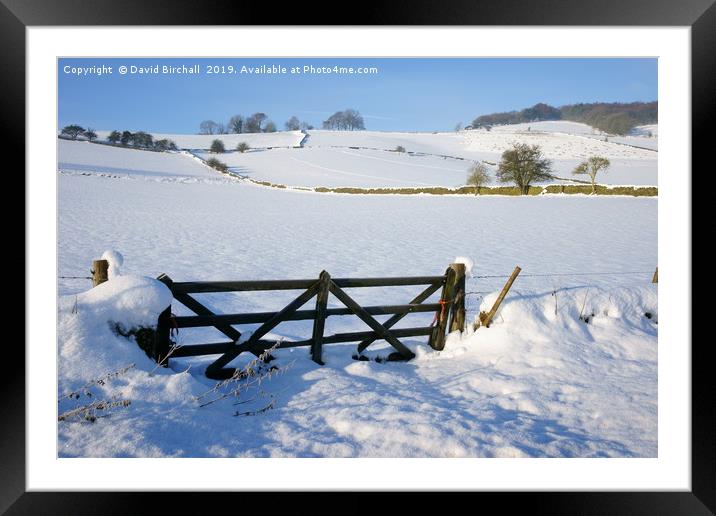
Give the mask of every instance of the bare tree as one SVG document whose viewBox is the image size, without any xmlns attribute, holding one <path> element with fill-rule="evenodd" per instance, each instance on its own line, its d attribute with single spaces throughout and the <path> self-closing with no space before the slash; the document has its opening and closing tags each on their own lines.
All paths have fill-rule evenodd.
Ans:
<svg viewBox="0 0 716 516">
<path fill-rule="evenodd" d="M 357 110 L 347 109 L 346 110 L 337 112 L 332 115 L 326 120 L 324 121 L 322 125 L 324 129 L 338 130 L 365 130 L 364 120 Z"/>
<path fill-rule="evenodd" d="M 244 117 L 241 115 L 233 115 L 229 120 L 229 128 L 232 133 L 239 134 L 243 132 L 244 124 Z"/>
<path fill-rule="evenodd" d="M 299 130 L 299 129 L 301 125 L 299 120 L 296 116 L 292 116 L 290 119 L 285 122 L 285 127 L 287 131 L 292 131 Z"/>
<path fill-rule="evenodd" d="M 360 130 L 365 129 L 363 117 L 359 113 L 358 111 L 351 109 L 347 109 L 342 113 L 345 121 L 346 127 L 349 130 Z"/>
<path fill-rule="evenodd" d="M 84 131 L 83 135 L 91 142 L 96 139 L 97 139 L 97 135 L 95 131 L 91 128 L 89 126 L 86 131 Z"/>
<path fill-rule="evenodd" d="M 572 172 L 575 175 L 585 174 L 590 176 L 592 188 L 592 194 L 596 194 L 596 177 L 599 171 L 608 169 L 610 166 L 610 161 L 606 158 L 598 156 L 591 156 L 586 160 L 579 164 Z"/>
<path fill-rule="evenodd" d="M 518 143 L 504 152 L 496 174 L 499 181 L 505 183 L 510 182 L 514 182 L 519 189 L 521 194 L 528 194 L 531 182 L 550 179 L 552 177 L 551 170 L 551 161 L 543 157 L 541 149 L 537 144 L 532 146 L 522 143 Z"/>
<path fill-rule="evenodd" d="M 215 121 L 211 120 L 205 120 L 200 123 L 200 134 L 206 134 L 210 135 L 217 134 L 218 125 Z"/>
<path fill-rule="evenodd" d="M 266 114 L 259 112 L 253 114 L 246 119 L 245 124 L 245 132 L 251 133 L 255 133 L 262 132 L 263 128 L 262 123 L 268 118 Z"/>
<path fill-rule="evenodd" d="M 489 170 L 486 165 L 480 162 L 476 162 L 468 171 L 467 185 L 475 187 L 475 196 L 479 193 L 481 187 L 490 182 Z"/>
</svg>

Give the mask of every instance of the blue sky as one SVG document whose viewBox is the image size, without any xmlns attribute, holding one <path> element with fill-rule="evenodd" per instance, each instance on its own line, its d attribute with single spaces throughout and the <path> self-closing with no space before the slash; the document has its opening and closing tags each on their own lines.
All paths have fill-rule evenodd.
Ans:
<svg viewBox="0 0 716 516">
<path fill-rule="evenodd" d="M 201 120 L 225 122 L 234 114 L 248 115 L 263 111 L 281 130 L 285 121 L 293 115 L 317 127 L 332 113 L 350 107 L 364 115 L 366 129 L 416 131 L 452 130 L 458 122 L 468 123 L 478 115 L 501 111 L 517 110 L 542 102 L 557 106 L 580 102 L 624 102 L 657 100 L 657 59 L 620 59 L 489 58 L 449 59 L 324 58 L 265 59 L 221 58 L 126 59 L 122 58 L 92 59 L 58 59 L 58 127 L 73 123 L 102 130 L 114 129 L 160 133 L 197 133 Z M 118 74 L 119 66 L 200 66 L 201 74 Z M 378 74 L 290 74 L 291 66 L 302 70 L 307 64 L 316 67 L 378 67 Z M 260 75 L 239 73 L 242 66 L 255 67 L 263 64 L 287 67 L 287 74 Z M 206 75 L 206 65 L 235 67 L 236 73 Z M 90 73 L 84 76 L 65 71 L 65 67 L 89 68 Z M 92 74 L 92 67 L 112 67 L 112 73 Z"/>
</svg>

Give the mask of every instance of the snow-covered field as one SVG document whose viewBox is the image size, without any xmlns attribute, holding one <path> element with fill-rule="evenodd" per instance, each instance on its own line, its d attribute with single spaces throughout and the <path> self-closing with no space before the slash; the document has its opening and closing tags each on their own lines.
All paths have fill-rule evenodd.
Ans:
<svg viewBox="0 0 716 516">
<path fill-rule="evenodd" d="M 276 149 L 269 151 L 257 150 L 243 153 L 233 152 L 217 156 L 206 152 L 195 153 L 205 160 L 215 156 L 228 165 L 232 171 L 249 178 L 292 186 L 357 187 L 378 187 L 461 186 L 465 183 L 471 162 L 432 156 L 421 156 L 375 150 L 340 148 L 322 148 L 309 147 L 300 149 Z"/>
<path fill-rule="evenodd" d="M 133 362 L 137 366 L 93 389 L 94 397 L 132 401 L 93 423 L 64 421 L 58 425 L 60 456 L 373 456 L 486 457 L 519 456 L 657 456 L 657 296 L 650 277 L 657 263 L 657 198 L 567 196 L 514 197 L 339 195 L 265 188 L 219 175 L 188 155 L 136 151 L 78 142 L 59 142 L 58 276 L 85 276 L 88 266 L 108 248 L 123 252 L 122 276 L 86 293 L 88 280 L 59 278 L 59 396 Z M 492 326 L 464 336 L 451 335 L 443 352 L 431 351 L 424 338 L 403 339 L 418 357 L 404 364 L 353 361 L 354 344 L 325 346 L 323 368 L 310 361 L 304 348 L 278 351 L 276 364 L 287 371 L 242 395 L 240 406 L 227 399 L 204 408 L 194 399 L 214 385 L 201 374 L 211 358 L 173 359 L 169 369 L 157 368 L 131 340 L 112 334 L 107 321 L 151 322 L 166 299 L 157 283 L 134 277 L 167 274 L 177 281 L 202 280 L 316 278 L 323 268 L 336 277 L 439 275 L 456 256 L 468 256 L 476 263 L 467 284 L 468 320 L 490 307 L 505 279 L 482 277 L 509 274 L 516 264 L 523 269 Z M 426 180 L 435 172 L 456 178 L 462 162 L 438 157 L 317 147 L 246 153 L 247 161 L 276 155 L 276 174 L 295 174 L 297 185 L 320 179 L 315 164 L 405 181 Z M 202 295 L 200 300 L 221 313 L 281 310 L 298 293 L 287 292 Z M 368 304 L 406 303 L 417 292 L 415 287 L 351 290 L 357 301 Z M 310 335 L 310 320 L 279 325 L 271 338 L 302 339 Z M 179 344 L 224 341 L 215 330 L 181 330 Z M 326 334 L 366 329 L 354 316 L 329 318 Z M 403 327 L 429 324 L 433 314 L 410 314 Z M 255 416 L 233 417 L 234 412 L 257 410 L 273 400 L 273 409 Z M 386 344 L 374 344 L 367 355 L 386 355 Z M 60 412 L 87 400 L 61 400 Z M 362 132 L 334 138 L 375 138 Z M 287 166 L 302 156 L 312 165 Z M 175 302 L 173 312 L 184 315 L 190 312 Z M 446 169 L 411 167 L 415 162 Z M 138 300 L 152 309 L 137 312 Z M 239 327 L 244 335 L 256 326 Z M 587 324 L 578 317 L 594 314 Z"/>
<path fill-rule="evenodd" d="M 498 126 L 492 127 L 492 132 L 505 133 L 519 133 L 525 131 L 551 133 L 563 133 L 567 135 L 574 135 L 587 137 L 603 141 L 607 135 L 603 132 L 586 124 L 566 121 L 543 121 L 538 122 Z M 634 127 L 626 136 L 608 136 L 608 142 L 638 147 L 651 150 L 658 151 L 658 123 Z"/>
<path fill-rule="evenodd" d="M 68 174 L 96 174 L 123 177 L 146 178 L 151 177 L 157 180 L 200 179 L 212 180 L 217 176 L 213 171 L 187 154 L 178 152 L 164 153 L 123 148 L 97 144 L 81 141 L 71 141 L 58 139 L 58 170 Z"/>
<path fill-rule="evenodd" d="M 546 157 L 552 160 L 555 175 L 567 179 L 572 178 L 572 171 L 580 161 L 592 155 L 601 155 L 611 160 L 611 168 L 599 177 L 599 183 L 618 185 L 657 185 L 657 152 L 599 140 L 591 137 L 565 133 L 518 130 L 508 131 L 505 127 L 489 131 L 476 130 L 457 133 L 391 133 L 364 131 L 310 131 L 304 148 L 276 149 L 268 150 L 258 149 L 243 153 L 231 151 L 217 157 L 239 173 L 253 179 L 295 186 L 328 187 L 460 186 L 465 184 L 470 166 L 474 160 L 487 163 L 493 178 L 502 153 L 516 142 L 540 145 Z M 213 155 L 207 152 L 196 152 L 205 159 Z M 401 145 L 407 153 L 392 152 Z M 552 180 L 547 183 L 570 183 L 562 180 Z"/>
</svg>

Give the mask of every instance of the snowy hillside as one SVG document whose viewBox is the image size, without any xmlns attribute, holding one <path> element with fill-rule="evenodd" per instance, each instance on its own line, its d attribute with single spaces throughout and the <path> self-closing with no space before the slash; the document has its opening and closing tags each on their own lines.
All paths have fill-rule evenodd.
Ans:
<svg viewBox="0 0 716 516">
<path fill-rule="evenodd" d="M 199 161 L 179 152 L 158 152 L 130 149 L 79 141 L 71 141 L 58 139 L 58 170 L 71 174 L 85 174 L 89 173 L 127 177 L 149 176 L 158 179 L 204 178 L 208 180 L 216 178 L 216 173 L 204 165 Z"/>
<path fill-rule="evenodd" d="M 552 160 L 554 173 L 559 178 L 543 182 L 569 184 L 574 167 L 589 156 L 596 155 L 608 158 L 611 162 L 611 168 L 597 179 L 599 183 L 610 185 L 657 185 L 657 151 L 633 147 L 642 139 L 654 143 L 657 139 L 639 136 L 611 137 L 607 143 L 599 136 L 585 134 L 589 126 L 568 122 L 540 123 L 496 127 L 491 131 L 473 130 L 456 133 L 402 133 L 367 131 L 309 131 L 307 136 L 298 131 L 277 133 L 229 135 L 154 135 L 174 140 L 180 148 L 184 148 L 205 160 L 214 157 L 227 164 L 236 174 L 256 180 L 291 186 L 316 187 L 420 187 L 435 186 L 458 187 L 465 184 L 470 166 L 477 160 L 486 163 L 493 178 L 502 153 L 516 143 L 539 145 L 548 159 Z M 59 169 L 65 172 L 85 171 L 134 174 L 138 170 L 151 174 L 206 177 L 207 171 L 187 155 L 151 153 L 120 148 L 59 140 Z M 223 141 L 228 152 L 219 155 L 210 154 L 207 149 L 215 137 Z M 246 141 L 252 148 L 244 154 L 234 150 L 239 141 Z M 405 153 L 394 152 L 398 146 L 405 148 Z"/>
<path fill-rule="evenodd" d="M 241 153 L 231 152 L 218 157 L 239 173 L 255 179 L 296 186 L 352 186 L 356 187 L 405 186 L 459 186 L 465 184 L 469 167 L 473 161 L 487 162 L 493 177 L 502 153 L 516 142 L 540 145 L 546 157 L 552 160 L 555 175 L 569 179 L 574 168 L 581 160 L 595 154 L 609 158 L 612 164 L 608 172 L 600 176 L 599 182 L 603 184 L 626 185 L 657 185 L 657 152 L 598 140 L 590 137 L 559 133 L 544 133 L 506 130 L 501 132 L 467 131 L 456 133 L 389 133 L 365 131 L 310 131 L 304 149 L 282 149 Z M 392 152 L 399 146 L 403 147 L 408 154 Z M 558 183 L 567 181 L 553 180 L 549 183 Z"/>
<path fill-rule="evenodd" d="M 498 126 L 492 128 L 491 132 L 519 134 L 525 132 L 556 133 L 563 133 L 567 135 L 583 136 L 602 141 L 607 135 L 601 131 L 586 124 L 561 120 L 559 121 L 546 121 Z M 608 142 L 642 148 L 654 151 L 658 150 L 658 124 L 638 126 L 624 136 L 608 136 Z"/>
<path fill-rule="evenodd" d="M 462 186 L 465 182 L 470 162 L 433 156 L 412 156 L 408 154 L 364 149 L 307 147 L 303 149 L 277 149 L 270 151 L 231 152 L 218 156 L 207 153 L 196 153 L 204 159 L 217 157 L 239 174 L 250 178 L 293 186 L 358 187 L 387 186 L 391 187 L 414 186 Z"/>
<path fill-rule="evenodd" d="M 583 123 L 559 120 L 553 121 L 543 121 L 517 124 L 497 125 L 492 127 L 492 131 L 503 133 L 503 132 L 510 133 L 526 131 L 551 132 L 557 132 L 574 135 L 603 135 L 602 131 Z"/>
</svg>

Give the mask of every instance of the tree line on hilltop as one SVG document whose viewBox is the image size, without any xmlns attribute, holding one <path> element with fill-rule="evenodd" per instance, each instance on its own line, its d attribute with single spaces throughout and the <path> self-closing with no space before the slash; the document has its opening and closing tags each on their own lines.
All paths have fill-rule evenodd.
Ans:
<svg viewBox="0 0 716 516">
<path fill-rule="evenodd" d="M 264 112 L 258 112 L 249 116 L 235 115 L 230 118 L 227 123 L 217 122 L 213 120 L 204 120 L 199 125 L 199 134 L 211 135 L 253 133 L 270 133 L 278 131 L 276 125 Z M 364 118 L 355 109 L 347 109 L 336 112 L 322 122 L 322 129 L 339 130 L 365 130 Z M 286 131 L 311 130 L 315 127 L 305 121 L 301 121 L 298 117 L 292 116 L 283 124 Z"/>
<path fill-rule="evenodd" d="M 476 117 L 471 124 L 473 128 L 489 128 L 494 125 L 506 125 L 542 121 L 565 120 L 584 123 L 607 133 L 623 135 L 638 125 L 652 124 L 658 122 L 658 102 L 610 103 L 582 103 L 566 105 L 557 108 L 544 103 L 539 103 L 523 110 L 488 114 Z"/>
<path fill-rule="evenodd" d="M 121 132 L 117 130 L 112 130 L 107 137 L 105 141 L 111 144 L 143 149 L 163 151 L 170 150 L 178 150 L 177 146 L 174 141 L 167 139 L 155 139 L 153 135 L 143 131 L 132 132 L 125 130 Z M 85 129 L 76 123 L 62 128 L 61 132 L 61 136 L 73 140 L 83 137 L 92 143 L 99 137 L 92 128 Z"/>
</svg>

